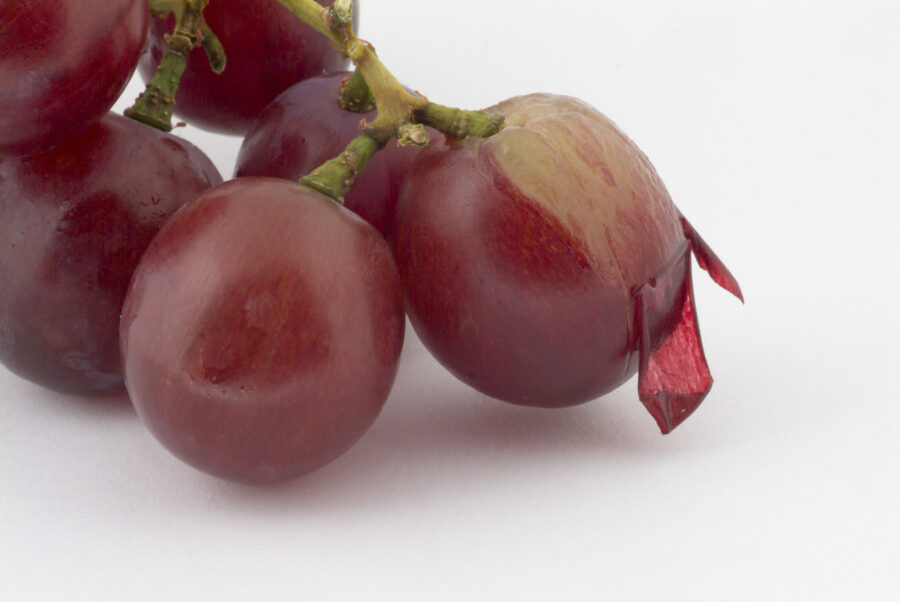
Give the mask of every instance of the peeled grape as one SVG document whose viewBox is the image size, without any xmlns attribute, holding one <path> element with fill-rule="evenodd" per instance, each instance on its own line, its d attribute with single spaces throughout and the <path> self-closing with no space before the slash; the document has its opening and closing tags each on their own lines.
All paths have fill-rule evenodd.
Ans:
<svg viewBox="0 0 900 602">
<path fill-rule="evenodd" d="M 12 371 L 43 386 L 63 392 L 92 393 L 123 390 L 118 342 L 119 317 L 127 286 L 142 253 L 160 227 L 182 204 L 222 179 L 211 161 L 191 143 L 114 114 L 110 114 L 51 151 L 25 157 L 0 157 L 0 361 Z"/>
<path fill-rule="evenodd" d="M 588 105 L 570 97 L 538 94 L 513 98 L 488 110 L 506 116 L 506 128 L 489 139 L 470 138 L 453 146 L 437 143 L 421 154 L 409 175 L 398 205 L 393 241 L 411 321 L 426 346 L 459 378 L 492 397 L 524 405 L 555 407 L 581 403 L 613 390 L 639 371 L 639 395 L 665 433 L 679 424 L 699 405 L 712 383 L 700 343 L 691 284 L 690 253 L 728 290 L 741 296 L 737 282 L 679 212 L 645 154 L 607 118 Z"/>
<path fill-rule="evenodd" d="M 122 314 L 121 337 L 126 386 L 140 416 L 157 438 L 175 455 L 197 468 L 219 477 L 246 482 L 272 482 L 296 477 L 324 465 L 352 447 L 381 411 L 395 376 L 403 339 L 404 317 L 398 275 L 387 243 L 371 225 L 331 200 L 300 185 L 271 178 L 239 178 L 209 190 L 173 217 L 150 245 L 135 273 Z"/>
</svg>

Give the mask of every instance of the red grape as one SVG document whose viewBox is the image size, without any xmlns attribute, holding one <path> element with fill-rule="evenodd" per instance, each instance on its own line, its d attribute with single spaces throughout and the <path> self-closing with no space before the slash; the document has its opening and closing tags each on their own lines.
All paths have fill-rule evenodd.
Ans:
<svg viewBox="0 0 900 602">
<path fill-rule="evenodd" d="M 252 6 L 245 0 L 214 0 L 203 11 L 205 19 L 224 47 L 227 59 L 225 71 L 218 76 L 211 70 L 204 49 L 197 48 L 191 52 L 175 98 L 175 114 L 194 125 L 207 130 L 228 134 L 241 135 L 246 132 L 255 117 L 280 93 L 297 82 L 322 73 L 346 68 L 347 62 L 330 44 L 326 38 L 301 21 L 276 0 L 254 0 Z M 174 17 L 156 18 L 151 21 L 147 48 L 140 62 L 140 72 L 145 81 L 151 81 L 167 47 L 165 36 L 174 30 Z M 357 21 L 358 10 L 354 10 L 354 27 Z"/>
<path fill-rule="evenodd" d="M 295 477 L 320 467 L 350 448 L 374 421 L 386 399 L 395 376 L 403 339 L 404 317 L 398 276 L 388 245 L 373 227 L 336 203 L 298 184 L 272 178 L 241 178 L 209 190 L 173 217 L 148 248 L 135 274 L 125 304 L 121 327 L 125 383 L 140 416 L 162 444 L 185 462 L 214 475 L 238 481 L 269 482 Z"/>
<path fill-rule="evenodd" d="M 147 0 L 1 0 L 0 5 L 0 148 L 0 153 L 33 153 L 54 146 L 103 116 L 116 101 L 136 68 L 146 37 L 149 16 Z"/>
<path fill-rule="evenodd" d="M 688 254 L 692 247 L 723 285 L 739 295 L 737 283 L 681 216 L 649 161 L 610 120 L 577 99 L 545 94 L 514 98 L 488 110 L 506 116 L 507 127 L 491 139 L 469 139 L 453 148 L 439 143 L 422 153 L 411 170 L 397 208 L 394 245 L 412 323 L 426 345 L 455 375 L 488 395 L 519 404 L 553 407 L 585 402 L 614 389 L 641 368 L 640 396 L 667 433 L 698 405 L 711 384 L 694 318 Z"/>
<path fill-rule="evenodd" d="M 326 161 L 340 154 L 351 140 L 361 133 L 360 124 L 362 120 L 373 121 L 378 114 L 375 110 L 362 114 L 343 109 L 340 104 L 339 88 L 343 79 L 350 76 L 347 71 L 308 79 L 296 84 L 277 97 L 257 118 L 242 144 L 236 166 L 235 176 L 270 176 L 296 181 Z M 413 146 L 401 147 L 392 141 L 368 164 L 346 196 L 345 206 L 363 217 L 386 236 L 392 227 L 394 211 L 402 182 L 419 149 Z"/>
<path fill-rule="evenodd" d="M 209 159 L 190 143 L 114 114 L 109 114 L 83 132 L 48 152 L 24 157 L 0 157 L 0 297 L 0 360 L 12 371 L 39 384 L 60 391 L 82 393 L 122 390 L 118 340 L 119 316 L 127 287 L 140 255 L 166 219 L 185 202 L 222 179 Z"/>
</svg>

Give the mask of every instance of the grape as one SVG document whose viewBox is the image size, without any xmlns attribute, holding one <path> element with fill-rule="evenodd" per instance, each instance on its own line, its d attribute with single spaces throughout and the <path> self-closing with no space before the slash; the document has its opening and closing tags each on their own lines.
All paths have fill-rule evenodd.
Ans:
<svg viewBox="0 0 900 602">
<path fill-rule="evenodd" d="M 60 391 L 80 393 L 122 391 L 118 342 L 118 320 L 127 287 L 140 255 L 167 218 L 185 202 L 222 179 L 210 160 L 192 144 L 114 114 L 109 114 L 83 132 L 48 152 L 24 157 L 0 157 L 0 293 L 0 361 L 12 371 L 43 386 Z"/>
<path fill-rule="evenodd" d="M 507 128 L 489 139 L 469 139 L 452 147 L 440 143 L 422 153 L 410 172 L 397 209 L 394 246 L 412 324 L 425 344 L 456 376 L 488 395 L 518 404 L 551 407 L 581 403 L 613 390 L 641 368 L 640 396 L 666 433 L 698 406 L 711 384 L 697 330 L 691 289 L 689 253 L 692 248 L 726 288 L 740 295 L 737 283 L 679 213 L 649 161 L 611 121 L 588 105 L 573 98 L 541 94 L 514 98 L 488 110 L 506 116 Z"/>
<path fill-rule="evenodd" d="M 296 84 L 277 97 L 254 122 L 241 147 L 235 170 L 236 176 L 271 176 L 296 181 L 326 161 L 340 154 L 351 140 L 361 133 L 360 124 L 362 120 L 373 121 L 378 112 L 357 113 L 343 109 L 340 104 L 339 90 L 342 80 L 350 75 L 347 71 L 308 79 Z M 394 211 L 402 182 L 419 149 L 413 146 L 401 147 L 392 140 L 366 167 L 346 196 L 345 206 L 362 216 L 387 237 L 392 226 Z"/>
<path fill-rule="evenodd" d="M 147 35 L 148 13 L 147 0 L 0 0 L 0 149 L 0 153 L 34 153 L 54 146 L 101 118 L 116 101 L 136 68 Z"/>
<path fill-rule="evenodd" d="M 206 192 L 173 217 L 149 247 L 136 272 L 125 303 L 121 327 L 125 383 L 140 416 L 152 432 L 175 456 L 204 471 L 231 480 L 254 482 L 279 481 L 302 475 L 336 458 L 358 440 L 381 411 L 395 376 L 403 339 L 404 317 L 398 275 L 387 243 L 373 227 L 333 201 L 298 184 L 271 178 L 238 178 Z"/>
<path fill-rule="evenodd" d="M 203 11 L 205 19 L 224 47 L 227 59 L 225 71 L 218 75 L 211 70 L 204 49 L 198 48 L 191 52 L 175 98 L 175 114 L 193 125 L 210 131 L 243 136 L 257 115 L 280 93 L 297 82 L 322 73 L 346 68 L 347 62 L 330 44 L 325 37 L 297 18 L 276 0 L 254 0 L 252 4 L 244 0 L 214 0 Z M 174 30 L 174 17 L 152 19 L 146 51 L 140 60 L 140 72 L 145 81 L 152 79 L 167 47 L 165 36 Z M 358 18 L 354 10 L 354 25 Z"/>
</svg>

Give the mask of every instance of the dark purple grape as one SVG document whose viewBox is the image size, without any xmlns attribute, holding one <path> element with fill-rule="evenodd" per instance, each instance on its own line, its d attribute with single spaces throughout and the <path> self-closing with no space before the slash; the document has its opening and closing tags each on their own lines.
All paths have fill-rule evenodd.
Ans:
<svg viewBox="0 0 900 602">
<path fill-rule="evenodd" d="M 118 341 L 119 316 L 129 280 L 142 253 L 160 227 L 182 204 L 222 179 L 210 160 L 190 143 L 114 114 L 109 114 L 83 132 L 48 152 L 24 157 L 0 157 L 0 360 L 12 371 L 43 386 L 60 391 L 84 393 L 122 390 Z"/>
<path fill-rule="evenodd" d="M 149 13 L 147 0 L 1 0 L 0 5 L 0 153 L 21 154 L 39 152 L 57 144 L 101 118 L 112 106 L 124 89 L 136 67 L 146 39 Z"/>
</svg>

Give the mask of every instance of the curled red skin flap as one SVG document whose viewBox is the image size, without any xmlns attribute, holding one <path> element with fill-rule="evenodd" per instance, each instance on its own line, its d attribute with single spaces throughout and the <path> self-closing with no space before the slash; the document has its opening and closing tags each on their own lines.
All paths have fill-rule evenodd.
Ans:
<svg viewBox="0 0 900 602">
<path fill-rule="evenodd" d="M 690 244 L 699 266 L 708 272 L 713 280 L 723 288 L 744 302 L 742 291 L 737 281 L 725 265 L 696 231 L 686 218 L 680 217 L 684 233 Z"/>
<path fill-rule="evenodd" d="M 691 276 L 690 247 L 659 276 L 650 280 L 635 292 L 637 316 L 640 321 L 640 357 L 638 386 L 640 399 L 656 421 L 663 434 L 667 434 L 687 418 L 701 403 L 710 389 L 713 381 L 704 354 L 694 308 Z M 675 308 L 665 307 L 671 302 L 667 292 L 683 277 L 681 292 L 674 301 L 680 305 L 680 311 L 674 314 L 674 326 L 653 332 L 650 326 L 658 323 L 659 317 Z"/>
</svg>

